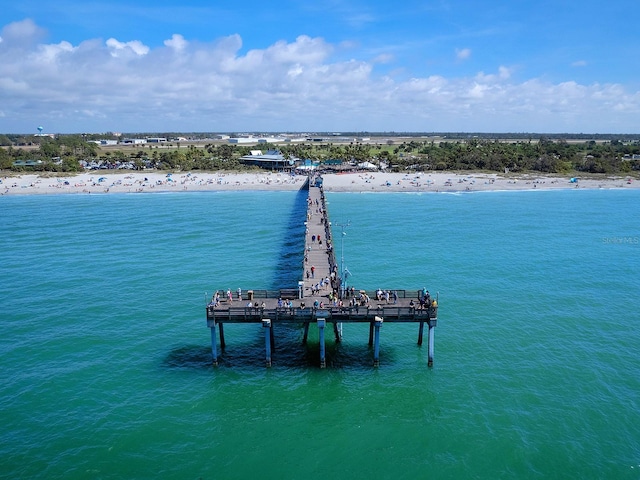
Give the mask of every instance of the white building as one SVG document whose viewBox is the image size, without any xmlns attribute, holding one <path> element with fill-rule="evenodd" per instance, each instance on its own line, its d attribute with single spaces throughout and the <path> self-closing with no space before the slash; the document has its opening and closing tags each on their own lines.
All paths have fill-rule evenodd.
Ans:
<svg viewBox="0 0 640 480">
<path fill-rule="evenodd" d="M 228 138 L 228 142 L 233 144 L 252 143 L 258 143 L 258 139 L 253 137 L 231 137 L 233 138 Z"/>
</svg>

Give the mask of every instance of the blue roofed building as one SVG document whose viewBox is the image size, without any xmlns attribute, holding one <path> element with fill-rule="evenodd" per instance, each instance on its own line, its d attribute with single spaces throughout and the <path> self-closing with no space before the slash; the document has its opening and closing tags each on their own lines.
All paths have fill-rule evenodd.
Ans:
<svg viewBox="0 0 640 480">
<path fill-rule="evenodd" d="M 264 155 L 261 150 L 252 150 L 250 154 L 240 157 L 239 161 L 246 165 L 255 166 L 266 169 L 276 171 L 292 171 L 297 167 L 299 160 L 293 157 L 287 159 L 279 150 L 270 150 Z"/>
</svg>

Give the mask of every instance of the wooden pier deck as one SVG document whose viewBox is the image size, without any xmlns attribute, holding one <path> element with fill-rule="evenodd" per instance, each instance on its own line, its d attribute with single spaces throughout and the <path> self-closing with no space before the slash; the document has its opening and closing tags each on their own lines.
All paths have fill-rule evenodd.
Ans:
<svg viewBox="0 0 640 480">
<path fill-rule="evenodd" d="M 342 340 L 342 323 L 369 323 L 369 345 L 374 348 L 374 366 L 379 366 L 379 348 L 380 328 L 383 323 L 408 322 L 418 323 L 418 345 L 422 345 L 424 325 L 428 325 L 428 366 L 433 366 L 434 340 L 434 329 L 437 324 L 437 299 L 425 298 L 423 290 L 407 290 L 388 288 L 377 291 L 343 288 L 340 267 L 337 263 L 330 221 L 320 178 L 310 177 L 304 188 L 308 188 L 307 208 L 305 221 L 304 256 L 300 280 L 297 286 L 291 286 L 276 290 L 243 290 L 240 297 L 233 291 L 231 302 L 223 292 L 216 303 L 213 297 L 207 306 L 207 325 L 211 331 L 211 346 L 214 366 L 218 363 L 216 329 L 218 325 L 221 350 L 226 347 L 223 327 L 225 323 L 259 323 L 265 328 L 266 364 L 271 366 L 271 352 L 275 342 L 273 324 L 296 323 L 304 326 L 303 343 L 307 341 L 310 324 L 318 324 L 321 368 L 326 366 L 324 339 L 326 324 L 332 324 L 336 342 Z"/>
</svg>

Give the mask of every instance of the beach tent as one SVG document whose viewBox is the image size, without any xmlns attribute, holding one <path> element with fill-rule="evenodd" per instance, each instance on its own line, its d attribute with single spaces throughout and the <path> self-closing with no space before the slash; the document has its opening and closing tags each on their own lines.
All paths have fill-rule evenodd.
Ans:
<svg viewBox="0 0 640 480">
<path fill-rule="evenodd" d="M 309 171 L 317 169 L 317 166 L 313 165 L 301 165 L 297 167 L 296 166 L 296 170 L 303 171 Z"/>
<path fill-rule="evenodd" d="M 363 162 L 358 164 L 357 163 L 357 167 L 361 169 L 372 170 L 378 170 L 378 167 L 375 165 L 369 162 Z"/>
</svg>

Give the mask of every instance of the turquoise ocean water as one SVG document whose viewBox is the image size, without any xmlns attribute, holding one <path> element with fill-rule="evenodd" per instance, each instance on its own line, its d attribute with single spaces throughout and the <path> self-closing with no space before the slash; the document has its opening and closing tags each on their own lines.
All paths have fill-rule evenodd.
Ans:
<svg viewBox="0 0 640 480">
<path fill-rule="evenodd" d="M 502 192 L 459 194 L 327 194 L 333 223 L 351 221 L 344 243 L 345 260 L 356 288 L 427 288 L 441 298 L 433 369 L 427 369 L 426 346 L 417 347 L 417 326 L 384 324 L 381 333 L 380 368 L 373 369 L 367 326 L 345 325 L 342 345 L 328 338 L 326 370 L 318 367 L 317 329 L 305 348 L 298 328 L 278 328 L 272 369 L 265 369 L 262 327 L 227 325 L 227 348 L 217 369 L 210 365 L 210 339 L 204 316 L 205 291 L 295 286 L 300 273 L 305 196 L 296 192 L 224 192 L 88 196 L 8 196 L 0 199 L 0 478 L 195 478 L 240 479 L 597 478 L 640 479 L 640 243 L 640 191 L 570 191 Z"/>
</svg>

